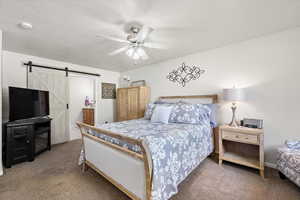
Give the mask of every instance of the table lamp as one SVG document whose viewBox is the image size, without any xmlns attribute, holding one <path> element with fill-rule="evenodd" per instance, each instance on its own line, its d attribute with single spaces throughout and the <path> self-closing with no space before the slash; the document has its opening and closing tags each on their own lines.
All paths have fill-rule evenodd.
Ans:
<svg viewBox="0 0 300 200">
<path fill-rule="evenodd" d="M 245 99 L 244 90 L 240 88 L 234 88 L 236 87 L 228 89 L 223 89 L 223 99 L 226 101 L 232 102 L 232 107 L 231 105 L 232 113 L 232 119 L 230 123 L 229 122 L 229 126 L 236 127 L 238 127 L 239 126 L 236 120 L 236 110 L 237 108 L 236 103 L 237 101 L 241 101 Z"/>
</svg>

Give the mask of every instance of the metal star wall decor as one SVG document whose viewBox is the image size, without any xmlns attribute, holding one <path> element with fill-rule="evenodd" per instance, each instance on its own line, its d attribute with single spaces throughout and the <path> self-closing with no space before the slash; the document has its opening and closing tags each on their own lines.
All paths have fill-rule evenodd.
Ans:
<svg viewBox="0 0 300 200">
<path fill-rule="evenodd" d="M 198 78 L 206 71 L 199 68 L 200 67 L 193 66 L 191 67 L 187 65 L 184 63 L 182 63 L 180 67 L 175 70 L 174 70 L 167 75 L 167 79 L 173 82 L 177 82 L 178 83 L 183 87 L 185 87 L 186 83 L 190 82 L 189 81 L 198 79 Z"/>
</svg>

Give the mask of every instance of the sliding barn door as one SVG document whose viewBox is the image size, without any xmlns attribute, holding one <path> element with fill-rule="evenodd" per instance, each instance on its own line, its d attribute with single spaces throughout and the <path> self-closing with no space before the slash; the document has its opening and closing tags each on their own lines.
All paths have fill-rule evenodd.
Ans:
<svg viewBox="0 0 300 200">
<path fill-rule="evenodd" d="M 28 72 L 28 88 L 49 91 L 50 109 L 50 116 L 53 120 L 52 119 L 51 136 L 51 143 L 54 144 L 61 143 L 65 142 L 69 140 L 69 112 L 67 106 L 69 99 L 69 86 L 68 79 L 65 74 L 65 72 L 36 68 L 32 68 L 32 72 Z"/>
</svg>

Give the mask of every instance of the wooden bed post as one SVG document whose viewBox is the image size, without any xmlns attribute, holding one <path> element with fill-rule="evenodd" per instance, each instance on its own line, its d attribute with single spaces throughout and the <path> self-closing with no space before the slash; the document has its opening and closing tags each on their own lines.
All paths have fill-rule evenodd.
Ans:
<svg viewBox="0 0 300 200">
<path fill-rule="evenodd" d="M 152 198 L 151 199 L 152 185 L 152 175 L 153 171 L 150 169 L 149 162 L 151 162 L 152 161 L 148 159 L 146 148 L 143 143 L 144 142 L 140 141 L 140 145 L 142 152 L 142 153 L 144 156 L 144 163 L 146 179 L 146 190 L 147 200 L 151 200 Z"/>
</svg>

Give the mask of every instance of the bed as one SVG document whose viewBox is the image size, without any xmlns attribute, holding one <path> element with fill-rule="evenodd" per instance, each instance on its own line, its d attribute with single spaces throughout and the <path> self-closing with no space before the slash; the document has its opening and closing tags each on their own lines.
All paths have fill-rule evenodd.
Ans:
<svg viewBox="0 0 300 200">
<path fill-rule="evenodd" d="M 177 193 L 177 187 L 203 160 L 213 152 L 214 146 L 214 129 L 205 120 L 198 124 L 169 123 L 169 124 L 155 124 L 146 119 L 133 120 L 99 125 L 96 127 L 77 122 L 82 134 L 83 150 L 82 158 L 83 164 L 83 170 L 89 167 L 93 169 L 108 180 L 132 199 L 137 200 L 166 200 Z M 160 101 L 177 101 L 181 99 L 188 101 L 200 103 L 217 103 L 217 95 L 200 95 L 195 96 L 178 96 L 160 97 Z"/>
</svg>

